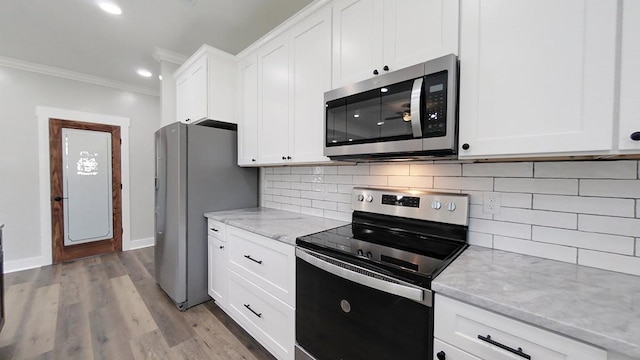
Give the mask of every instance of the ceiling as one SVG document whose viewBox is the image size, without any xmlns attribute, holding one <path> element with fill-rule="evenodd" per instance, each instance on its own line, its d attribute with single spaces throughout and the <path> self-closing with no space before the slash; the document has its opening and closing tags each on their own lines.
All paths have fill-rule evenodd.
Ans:
<svg viewBox="0 0 640 360">
<path fill-rule="evenodd" d="M 0 18 L 0 56 L 17 59 L 131 84 L 155 92 L 159 89 L 159 64 L 153 57 L 154 49 L 159 48 L 187 56 L 191 55 L 204 43 L 235 55 L 311 2 L 313 0 L 112 0 L 122 8 L 123 15 L 111 15 L 98 8 L 98 0 L 3 0 Z M 146 68 L 155 75 L 150 78 L 143 78 L 135 72 L 140 68 Z"/>
</svg>

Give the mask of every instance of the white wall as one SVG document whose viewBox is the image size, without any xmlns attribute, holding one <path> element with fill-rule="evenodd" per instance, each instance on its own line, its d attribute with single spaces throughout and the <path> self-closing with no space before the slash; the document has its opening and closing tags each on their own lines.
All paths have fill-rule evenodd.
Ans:
<svg viewBox="0 0 640 360">
<path fill-rule="evenodd" d="M 176 110 L 176 83 L 173 74 L 179 67 L 179 65 L 166 61 L 160 61 L 160 72 L 163 77 L 160 90 L 161 102 L 161 122 L 160 127 L 176 122 L 177 117 Z"/>
<path fill-rule="evenodd" d="M 153 239 L 153 194 L 154 158 L 153 133 L 160 125 L 160 103 L 158 97 L 141 94 L 9 68 L 0 67 L 0 172 L 0 223 L 5 223 L 4 244 L 6 268 L 18 268 L 21 260 L 42 256 L 40 246 L 38 158 L 38 121 L 36 115 L 36 106 L 40 106 L 126 117 L 130 119 L 130 195 L 131 225 L 130 234 L 132 240 Z"/>
<path fill-rule="evenodd" d="M 640 163 L 636 160 L 610 161 L 534 162 L 488 163 L 459 163 L 363 164 L 355 166 L 287 167 L 266 168 L 262 172 L 262 206 L 347 221 L 351 220 L 350 195 L 353 186 L 369 186 L 431 189 L 466 193 L 470 194 L 469 242 L 476 245 L 526 254 L 632 274 L 640 276 Z M 484 195 L 488 192 L 497 192 L 501 200 L 501 212 L 495 215 L 483 211 Z"/>
</svg>

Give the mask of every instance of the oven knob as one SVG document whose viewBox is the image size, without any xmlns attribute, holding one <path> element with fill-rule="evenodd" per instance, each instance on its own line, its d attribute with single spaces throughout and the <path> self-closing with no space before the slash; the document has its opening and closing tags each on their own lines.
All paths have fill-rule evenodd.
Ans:
<svg viewBox="0 0 640 360">
<path fill-rule="evenodd" d="M 367 195 L 366 197 L 366 201 L 368 202 L 372 202 L 373 200 L 373 196 L 371 195 Z"/>
<path fill-rule="evenodd" d="M 361 194 L 360 193 L 357 197 L 357 200 L 361 202 L 364 200 L 364 196 Z"/>
<path fill-rule="evenodd" d="M 358 256 L 362 256 L 364 255 L 363 250 L 359 249 L 357 250 L 357 254 Z"/>
<path fill-rule="evenodd" d="M 373 256 L 371 252 L 369 250 L 366 254 L 366 256 L 368 259 L 372 259 L 372 255 Z"/>
<path fill-rule="evenodd" d="M 436 356 L 438 360 L 446 360 L 446 355 L 444 351 L 441 351 L 437 353 Z"/>
<path fill-rule="evenodd" d="M 447 210 L 451 212 L 455 210 L 456 208 L 456 207 L 455 203 L 451 202 L 450 202 L 448 203 L 447 204 Z"/>
<path fill-rule="evenodd" d="M 431 203 L 431 207 L 436 210 L 437 210 L 441 209 L 442 205 L 439 201 L 436 200 Z"/>
</svg>

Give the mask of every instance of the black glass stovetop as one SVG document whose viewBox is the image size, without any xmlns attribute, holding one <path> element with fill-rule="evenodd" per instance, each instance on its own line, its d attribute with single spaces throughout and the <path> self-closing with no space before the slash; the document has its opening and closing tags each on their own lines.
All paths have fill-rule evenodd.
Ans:
<svg viewBox="0 0 640 360">
<path fill-rule="evenodd" d="M 431 280 L 439 273 L 467 247 L 467 227 L 463 226 L 402 218 L 390 216 L 355 212 L 351 224 L 297 238 L 296 244 L 301 248 L 318 252 L 324 255 L 391 276 L 430 289 Z"/>
</svg>

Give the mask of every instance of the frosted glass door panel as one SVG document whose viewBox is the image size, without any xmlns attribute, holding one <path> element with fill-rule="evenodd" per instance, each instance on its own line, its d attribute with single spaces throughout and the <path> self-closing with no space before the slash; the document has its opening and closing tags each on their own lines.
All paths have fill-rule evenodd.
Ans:
<svg viewBox="0 0 640 360">
<path fill-rule="evenodd" d="M 109 239 L 113 237 L 112 179 L 112 163 L 111 134 L 104 132 L 62 128 L 63 157 L 64 238 L 65 246 Z"/>
</svg>

